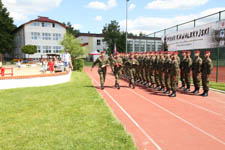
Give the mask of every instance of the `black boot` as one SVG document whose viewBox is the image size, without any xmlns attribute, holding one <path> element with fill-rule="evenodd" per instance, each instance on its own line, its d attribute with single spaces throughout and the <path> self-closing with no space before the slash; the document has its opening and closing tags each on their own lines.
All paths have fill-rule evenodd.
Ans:
<svg viewBox="0 0 225 150">
<path fill-rule="evenodd" d="M 204 91 L 200 96 L 207 97 L 208 95 L 208 91 Z"/>
<path fill-rule="evenodd" d="M 170 90 L 168 90 L 164 93 L 166 94 L 170 94 Z"/>
<path fill-rule="evenodd" d="M 153 88 L 154 86 L 154 84 L 152 84 L 151 83 L 150 88 Z"/>
<path fill-rule="evenodd" d="M 101 89 L 104 90 L 104 84 L 101 84 Z"/>
<path fill-rule="evenodd" d="M 199 90 L 197 90 L 193 93 L 196 95 L 199 94 Z"/>
<path fill-rule="evenodd" d="M 136 84 L 132 83 L 133 87 L 133 89 L 135 89 L 135 85 Z"/>
<path fill-rule="evenodd" d="M 117 85 L 117 89 L 120 89 L 120 86 L 118 82 Z"/>
<path fill-rule="evenodd" d="M 196 92 L 196 88 L 195 90 L 190 93 L 194 93 L 193 94 Z"/>
<path fill-rule="evenodd" d="M 160 90 L 160 91 L 164 91 L 165 89 L 163 86 Z"/>
<path fill-rule="evenodd" d="M 185 89 L 185 92 L 190 92 L 190 86 L 186 86 L 188 87 Z"/>
<path fill-rule="evenodd" d="M 176 92 L 173 91 L 171 95 L 168 96 L 170 97 L 176 97 Z"/>
<path fill-rule="evenodd" d="M 129 81 L 129 86 L 131 89 L 131 81 Z"/>
</svg>

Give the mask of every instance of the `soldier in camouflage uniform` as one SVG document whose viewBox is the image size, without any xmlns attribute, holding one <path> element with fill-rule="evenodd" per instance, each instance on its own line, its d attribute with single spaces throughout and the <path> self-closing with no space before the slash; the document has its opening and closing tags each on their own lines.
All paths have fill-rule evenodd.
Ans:
<svg viewBox="0 0 225 150">
<path fill-rule="evenodd" d="M 130 88 L 132 84 L 134 90 L 135 86 L 134 77 L 136 73 L 136 68 L 135 70 L 136 65 L 139 65 L 139 63 L 135 58 L 134 60 L 134 56 L 131 52 L 130 55 L 130 57 L 126 63 L 127 64 L 124 64 L 128 66 L 129 74 L 129 86 Z"/>
<path fill-rule="evenodd" d="M 209 75 L 210 75 L 213 68 L 213 64 L 211 59 L 210 58 L 210 51 L 206 51 L 205 54 L 205 56 L 203 60 L 202 65 L 201 71 L 202 75 L 201 78 L 202 76 L 202 82 L 203 90 L 204 92 L 200 95 L 205 97 L 208 96 L 209 86 Z"/>
<path fill-rule="evenodd" d="M 120 59 L 120 54 L 118 53 L 116 53 L 116 55 L 114 59 L 113 60 L 114 73 L 115 79 L 115 87 L 118 89 L 120 89 L 119 81 L 120 73 L 122 68 L 123 62 L 121 58 Z"/>
<path fill-rule="evenodd" d="M 113 61 L 114 57 L 112 53 L 109 58 L 110 66 L 112 72 L 114 72 L 113 63 Z"/>
<path fill-rule="evenodd" d="M 150 88 L 153 88 L 155 84 L 154 71 L 154 67 L 155 57 L 155 53 L 153 52 L 151 52 L 151 54 L 149 62 L 149 67 L 150 81 L 151 83 Z"/>
<path fill-rule="evenodd" d="M 190 56 L 191 55 L 191 51 L 187 51 L 186 54 L 187 54 L 186 58 L 184 62 L 185 76 L 185 82 L 187 86 L 185 90 L 186 92 L 190 92 L 190 87 L 191 81 L 190 83 L 191 78 L 191 74 L 192 60 Z"/>
<path fill-rule="evenodd" d="M 170 69 L 169 69 L 171 77 L 170 76 L 171 86 L 172 94 L 168 96 L 172 97 L 176 97 L 177 83 L 177 77 L 179 73 L 179 64 L 177 59 L 177 55 L 175 54 L 174 54 L 172 59 Z"/>
<path fill-rule="evenodd" d="M 180 78 L 182 85 L 180 88 L 181 89 L 183 89 L 181 90 L 185 89 L 185 63 L 186 55 L 186 51 L 182 51 L 182 57 L 180 65 Z"/>
<path fill-rule="evenodd" d="M 180 57 L 178 56 L 178 52 L 177 50 L 174 54 L 176 55 L 176 57 L 179 67 L 180 65 Z M 179 79 L 180 67 L 179 68 L 179 73 L 177 75 L 177 79 L 176 77 L 177 81 L 177 87 L 178 85 Z"/>
<path fill-rule="evenodd" d="M 161 88 L 159 89 L 160 91 L 164 91 L 165 87 L 165 79 L 164 66 L 165 60 L 164 55 L 164 51 L 161 51 L 160 53 L 158 66 L 159 68 L 159 77 Z"/>
<path fill-rule="evenodd" d="M 147 55 L 145 62 L 146 78 L 147 81 L 146 86 L 149 87 L 150 77 L 150 69 L 149 65 L 150 61 L 150 52 L 148 52 Z"/>
<path fill-rule="evenodd" d="M 170 52 L 167 51 L 165 55 L 165 59 L 163 71 L 165 72 L 165 81 L 166 89 L 165 94 L 170 94 L 171 87 L 170 74 L 171 61 L 172 62 L 170 55 Z"/>
<path fill-rule="evenodd" d="M 200 82 L 201 78 L 200 75 L 201 71 L 202 59 L 198 56 L 200 55 L 200 51 L 195 51 L 195 57 L 193 61 L 192 68 L 192 75 L 194 86 L 195 87 L 194 91 L 191 92 L 194 94 L 198 94 L 199 92 L 200 86 Z"/>
<path fill-rule="evenodd" d="M 104 55 L 104 51 L 102 51 L 101 54 L 102 55 L 98 58 L 97 59 L 93 64 L 91 70 L 92 72 L 92 68 L 97 64 L 98 64 L 98 72 L 100 77 L 101 87 L 102 91 L 104 89 L 104 85 L 107 71 L 107 66 L 109 65 L 109 61 Z"/>
<path fill-rule="evenodd" d="M 156 56 L 154 64 L 154 76 L 156 85 L 155 89 L 158 90 L 160 89 L 159 72 L 159 52 L 154 53 L 156 54 Z"/>
</svg>

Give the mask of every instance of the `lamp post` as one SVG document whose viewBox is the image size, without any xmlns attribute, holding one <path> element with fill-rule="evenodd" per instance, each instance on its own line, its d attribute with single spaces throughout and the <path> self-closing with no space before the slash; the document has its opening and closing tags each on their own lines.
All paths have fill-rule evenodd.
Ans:
<svg viewBox="0 0 225 150">
<path fill-rule="evenodd" d="M 129 0 L 126 0 L 126 54 L 128 52 L 127 49 L 128 51 L 127 47 L 128 49 L 127 45 L 127 41 L 128 35 L 127 28 L 128 14 L 128 4 Z"/>
</svg>

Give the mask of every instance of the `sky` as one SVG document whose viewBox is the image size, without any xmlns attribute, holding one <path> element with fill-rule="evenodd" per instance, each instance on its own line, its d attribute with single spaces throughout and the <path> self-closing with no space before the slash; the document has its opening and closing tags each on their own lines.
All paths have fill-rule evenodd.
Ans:
<svg viewBox="0 0 225 150">
<path fill-rule="evenodd" d="M 106 24 L 110 24 L 111 20 L 116 20 L 120 25 L 122 31 L 125 31 L 126 15 L 126 0 L 2 0 L 3 4 L 10 11 L 10 16 L 14 18 L 14 23 L 18 26 L 26 22 L 37 18 L 37 16 L 45 16 L 57 21 L 62 22 L 71 22 L 74 28 L 78 29 L 82 32 L 101 33 L 103 28 Z M 200 17 L 223 10 L 225 10 L 225 0 L 128 0 L 128 32 L 131 32 L 135 34 L 139 34 L 141 32 L 147 34 L 173 26 L 177 24 L 189 21 L 194 19 Z M 222 15 L 222 18 L 225 19 L 225 11 Z"/>
</svg>

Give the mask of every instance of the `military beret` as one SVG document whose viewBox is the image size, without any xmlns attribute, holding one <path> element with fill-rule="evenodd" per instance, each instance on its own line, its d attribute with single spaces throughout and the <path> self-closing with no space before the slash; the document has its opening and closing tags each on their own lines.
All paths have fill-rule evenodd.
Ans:
<svg viewBox="0 0 225 150">
<path fill-rule="evenodd" d="M 200 51 L 198 50 L 196 50 L 195 53 L 200 53 Z"/>
<path fill-rule="evenodd" d="M 206 54 L 212 53 L 209 51 L 205 51 L 205 55 Z"/>
<path fill-rule="evenodd" d="M 100 52 L 101 54 L 105 52 L 103 51 Z"/>
</svg>

